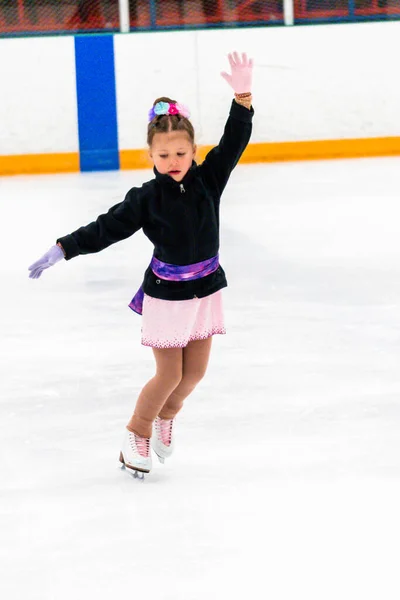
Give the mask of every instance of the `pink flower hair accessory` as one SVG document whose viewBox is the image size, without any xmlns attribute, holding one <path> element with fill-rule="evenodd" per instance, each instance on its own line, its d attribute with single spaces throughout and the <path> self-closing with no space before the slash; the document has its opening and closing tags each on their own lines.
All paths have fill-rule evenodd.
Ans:
<svg viewBox="0 0 400 600">
<path fill-rule="evenodd" d="M 190 113 L 189 108 L 185 105 L 180 103 L 176 103 L 176 107 L 178 111 L 179 114 L 185 118 L 190 118 Z"/>
<path fill-rule="evenodd" d="M 149 121 L 152 121 L 156 116 L 169 115 L 173 116 L 178 114 L 185 118 L 190 118 L 190 112 L 187 106 L 183 104 L 179 103 L 159 102 L 153 106 L 148 113 Z"/>
<path fill-rule="evenodd" d="M 177 115 L 179 111 L 178 111 L 176 103 L 173 103 L 169 104 L 168 114 L 171 115 Z"/>
</svg>

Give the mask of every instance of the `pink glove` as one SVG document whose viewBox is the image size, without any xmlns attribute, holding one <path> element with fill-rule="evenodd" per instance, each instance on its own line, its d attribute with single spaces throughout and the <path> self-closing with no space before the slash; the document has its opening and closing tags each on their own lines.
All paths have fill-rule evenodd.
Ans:
<svg viewBox="0 0 400 600">
<path fill-rule="evenodd" d="M 246 53 L 242 53 L 242 59 L 236 51 L 232 54 L 228 54 L 228 58 L 230 63 L 232 73 L 230 74 L 222 71 L 221 76 L 224 78 L 237 94 L 248 93 L 252 91 L 252 82 L 253 60 L 248 58 Z"/>
<path fill-rule="evenodd" d="M 29 275 L 30 278 L 39 278 L 43 270 L 48 268 L 52 266 L 65 257 L 62 249 L 58 245 L 54 245 L 37 261 L 28 268 L 31 272 Z"/>
</svg>

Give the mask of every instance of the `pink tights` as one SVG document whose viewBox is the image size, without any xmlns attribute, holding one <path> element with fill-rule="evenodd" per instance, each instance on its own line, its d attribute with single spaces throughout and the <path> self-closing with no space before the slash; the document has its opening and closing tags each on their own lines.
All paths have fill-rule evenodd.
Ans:
<svg viewBox="0 0 400 600">
<path fill-rule="evenodd" d="M 204 376 L 208 365 L 211 347 L 212 337 L 206 339 L 191 342 L 184 348 L 173 348 L 161 349 L 153 348 L 156 364 L 156 374 L 143 388 L 137 401 L 134 413 L 127 426 L 128 430 L 142 437 L 151 437 L 153 423 L 157 416 L 163 419 L 173 419 L 181 409 L 185 400 Z"/>
</svg>

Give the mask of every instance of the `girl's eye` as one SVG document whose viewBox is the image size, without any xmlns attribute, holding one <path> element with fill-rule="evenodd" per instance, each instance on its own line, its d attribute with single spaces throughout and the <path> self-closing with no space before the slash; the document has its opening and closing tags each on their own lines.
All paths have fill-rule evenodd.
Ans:
<svg viewBox="0 0 400 600">
<path fill-rule="evenodd" d="M 178 156 L 183 157 L 181 156 L 185 156 L 185 153 L 178 153 Z"/>
<path fill-rule="evenodd" d="M 160 155 L 160 158 L 164 158 L 162 159 L 167 158 L 168 155 Z"/>
</svg>

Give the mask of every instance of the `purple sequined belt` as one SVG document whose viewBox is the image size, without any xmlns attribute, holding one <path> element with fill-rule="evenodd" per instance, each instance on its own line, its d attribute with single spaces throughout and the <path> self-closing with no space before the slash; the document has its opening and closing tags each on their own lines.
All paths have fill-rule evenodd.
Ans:
<svg viewBox="0 0 400 600">
<path fill-rule="evenodd" d="M 153 256 L 150 267 L 155 275 L 161 279 L 169 281 L 190 281 L 202 278 L 216 271 L 219 266 L 219 255 L 214 257 L 194 264 L 181 266 L 166 263 L 159 260 Z M 128 306 L 141 316 L 142 312 L 144 295 L 143 287 L 141 286 Z"/>
</svg>

